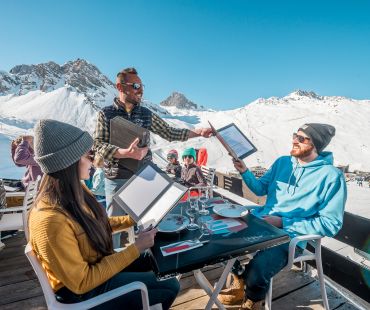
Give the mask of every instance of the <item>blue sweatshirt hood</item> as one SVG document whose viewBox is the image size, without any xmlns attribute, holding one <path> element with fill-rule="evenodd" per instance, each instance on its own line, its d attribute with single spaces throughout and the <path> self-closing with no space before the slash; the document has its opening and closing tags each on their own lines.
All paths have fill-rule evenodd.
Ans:
<svg viewBox="0 0 370 310">
<path fill-rule="evenodd" d="M 292 156 L 291 159 L 294 168 L 289 178 L 288 182 L 287 193 L 294 195 L 296 187 L 297 187 L 299 181 L 304 173 L 306 169 L 309 169 L 313 167 L 318 167 L 324 165 L 333 165 L 333 156 L 331 152 L 321 152 L 315 160 L 306 164 L 302 165 L 298 162 L 297 158 L 296 158 Z M 291 189 L 291 180 L 294 175 L 295 177 L 295 181 L 293 185 L 293 189 Z"/>
</svg>

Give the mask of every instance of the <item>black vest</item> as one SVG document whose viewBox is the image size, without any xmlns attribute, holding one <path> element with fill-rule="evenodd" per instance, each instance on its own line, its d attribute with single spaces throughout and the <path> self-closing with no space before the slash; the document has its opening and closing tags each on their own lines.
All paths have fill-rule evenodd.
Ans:
<svg viewBox="0 0 370 310">
<path fill-rule="evenodd" d="M 140 106 L 135 106 L 131 112 L 127 113 L 125 109 L 120 106 L 117 110 L 116 104 L 102 108 L 102 112 L 104 113 L 108 125 L 112 119 L 117 116 L 123 117 L 123 118 L 132 122 L 141 127 L 145 128 L 149 130 L 152 124 L 152 111 L 144 107 Z M 111 179 L 127 179 L 131 177 L 136 171 L 132 171 L 125 167 L 124 162 L 125 159 L 113 159 L 113 161 L 105 163 L 104 171 L 106 178 Z M 152 154 L 150 149 L 147 154 L 140 162 L 138 169 L 144 165 L 148 161 L 152 161 Z M 149 146 L 150 138 L 146 145 Z"/>
</svg>

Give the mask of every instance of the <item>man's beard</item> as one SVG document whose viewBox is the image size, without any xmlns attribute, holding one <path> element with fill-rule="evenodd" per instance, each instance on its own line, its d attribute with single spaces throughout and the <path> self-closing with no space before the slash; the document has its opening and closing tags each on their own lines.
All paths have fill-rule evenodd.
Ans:
<svg viewBox="0 0 370 310">
<path fill-rule="evenodd" d="M 293 145 L 293 147 L 290 153 L 290 155 L 291 155 L 297 158 L 301 159 L 306 157 L 310 155 L 312 152 L 314 148 L 314 146 L 312 145 L 307 145 L 307 147 L 303 149 L 299 146 L 299 148 L 295 149 L 294 146 L 296 145 Z"/>
<path fill-rule="evenodd" d="M 141 101 L 141 99 L 139 100 L 133 98 L 127 97 L 125 101 L 131 104 L 136 105 L 140 105 Z"/>
</svg>

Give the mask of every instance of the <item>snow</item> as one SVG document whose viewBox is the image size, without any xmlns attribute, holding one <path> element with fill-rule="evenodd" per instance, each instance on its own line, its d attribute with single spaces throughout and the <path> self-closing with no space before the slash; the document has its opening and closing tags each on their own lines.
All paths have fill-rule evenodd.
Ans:
<svg viewBox="0 0 370 310">
<path fill-rule="evenodd" d="M 354 100 L 349 98 L 320 96 L 306 92 L 295 92 L 282 98 L 260 98 L 238 109 L 221 111 L 207 110 L 183 110 L 172 107 L 161 107 L 145 100 L 143 104 L 153 110 L 167 121 L 171 126 L 191 129 L 199 127 L 208 127 L 209 120 L 217 129 L 234 122 L 256 146 L 259 151 L 244 160 L 249 167 L 259 165 L 268 168 L 278 156 L 289 154 L 291 146 L 291 135 L 305 122 L 324 122 L 336 126 L 336 135 L 327 149 L 334 152 L 335 165 L 350 165 L 350 171 L 357 170 L 370 171 L 370 140 L 368 136 L 370 129 L 370 100 Z M 66 122 L 93 133 L 95 126 L 97 108 L 111 103 L 115 93 L 111 89 L 105 89 L 106 97 L 95 105 L 86 103 L 86 97 L 68 85 L 46 92 L 38 90 L 29 92 L 20 96 L 10 94 L 0 97 L 0 177 L 20 179 L 24 173 L 24 168 L 15 167 L 10 155 L 10 141 L 21 134 L 32 134 L 35 122 L 45 117 Z M 166 153 L 171 149 L 177 149 L 180 154 L 187 147 L 206 147 L 208 151 L 208 165 L 224 172 L 234 170 L 230 157 L 216 138 L 194 138 L 184 142 L 169 142 L 153 134 L 151 143 L 154 159 L 160 166 L 165 165 Z M 365 183 L 363 189 L 352 183 L 348 183 L 348 201 L 345 210 L 370 218 L 368 203 L 370 196 L 370 190 Z"/>
<path fill-rule="evenodd" d="M 208 127 L 208 119 L 217 129 L 232 122 L 236 124 L 257 147 L 258 152 L 244 159 L 248 166 L 260 165 L 268 168 L 278 156 L 289 154 L 291 146 L 291 135 L 303 124 L 307 122 L 320 122 L 332 124 L 336 127 L 336 135 L 327 149 L 334 152 L 335 165 L 350 165 L 350 170 L 359 170 L 370 171 L 370 140 L 367 135 L 370 130 L 370 100 L 354 100 L 349 98 L 320 96 L 313 93 L 298 91 L 281 98 L 273 97 L 265 99 L 260 98 L 241 108 L 233 110 L 218 111 L 208 110 L 183 110 L 172 107 L 162 107 L 146 101 L 145 105 L 153 109 L 172 126 L 191 129 L 198 127 Z M 39 118 L 51 118 L 70 123 L 88 131 L 92 134 L 94 130 L 97 110 L 96 106 L 86 103 L 84 95 L 75 91 L 72 87 L 64 86 L 49 92 L 31 91 L 24 95 L 18 96 L 12 95 L 0 96 L 0 131 L 2 147 L 2 154 L 8 154 L 3 148 L 7 148 L 6 143 L 19 134 L 32 132 L 32 127 Z M 167 151 L 174 148 L 178 150 L 180 154 L 186 147 L 206 147 L 209 154 L 209 160 L 208 165 L 214 167 L 221 171 L 228 171 L 233 170 L 233 165 L 225 150 L 215 138 L 206 139 L 196 138 L 183 142 L 169 142 L 153 134 L 151 147 L 157 158 L 164 158 Z M 1 177 L 12 165 L 11 158 L 4 156 L 1 162 Z M 105 104 L 109 103 L 113 94 L 110 90 Z"/>
</svg>

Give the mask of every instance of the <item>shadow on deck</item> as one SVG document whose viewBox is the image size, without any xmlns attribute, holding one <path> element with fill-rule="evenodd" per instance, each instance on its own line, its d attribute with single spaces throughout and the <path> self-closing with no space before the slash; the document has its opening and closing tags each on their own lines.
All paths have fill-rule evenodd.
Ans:
<svg viewBox="0 0 370 310">
<path fill-rule="evenodd" d="M 40 285 L 24 253 L 25 241 L 23 233 L 20 233 L 8 239 L 4 240 L 5 247 L 0 253 L 0 309 L 4 310 L 11 309 L 46 309 L 46 305 Z M 280 309 L 285 310 L 298 308 L 303 309 L 323 309 L 318 282 L 311 276 L 300 271 L 296 270 L 295 271 L 283 272 L 279 273 L 274 279 L 273 292 L 273 301 L 272 305 L 273 309 Z M 191 273 L 183 275 L 181 279 L 181 291 L 174 303 L 172 309 L 179 309 L 183 310 L 190 309 L 204 309 L 208 299 L 206 293 L 200 289 Z M 343 310 L 351 310 L 356 308 L 329 287 L 327 288 L 330 309 Z M 218 278 L 222 271 L 220 266 L 207 267 L 206 276 L 212 284 Z M 238 306 L 230 306 L 225 309 L 238 309 Z M 213 310 L 218 308 L 214 305 Z"/>
</svg>

